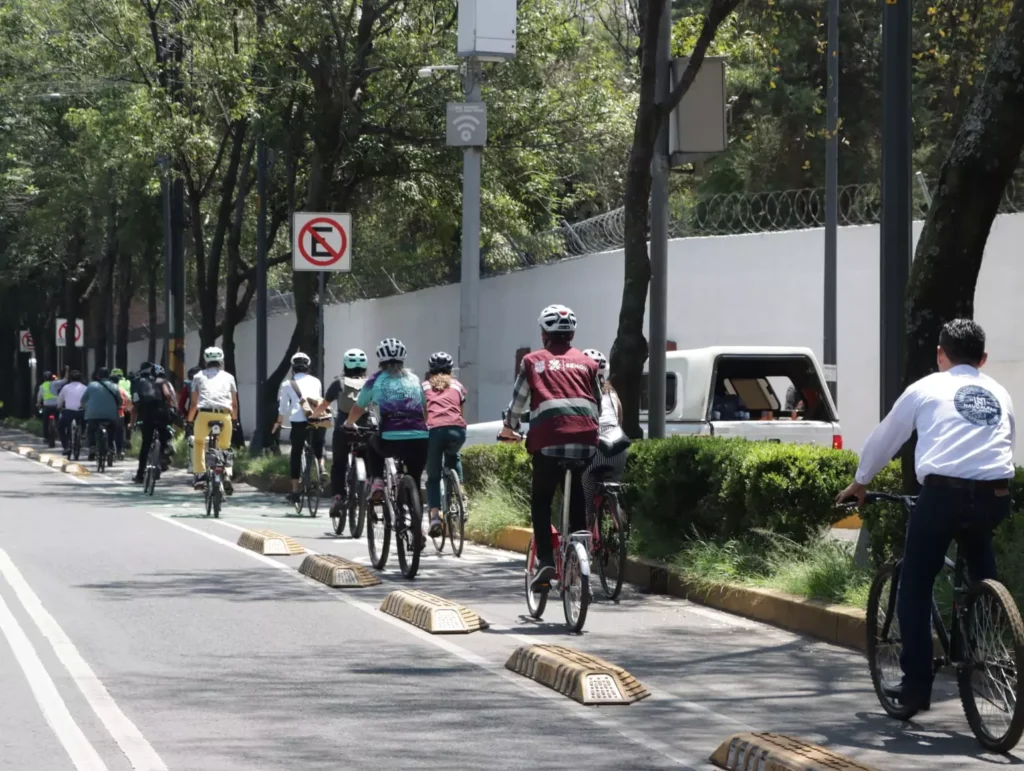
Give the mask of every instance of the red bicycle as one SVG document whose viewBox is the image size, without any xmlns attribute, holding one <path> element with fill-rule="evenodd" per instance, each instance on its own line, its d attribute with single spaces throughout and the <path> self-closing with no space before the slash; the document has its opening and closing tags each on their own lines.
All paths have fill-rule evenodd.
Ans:
<svg viewBox="0 0 1024 771">
<path fill-rule="evenodd" d="M 591 533 L 591 562 L 596 565 L 603 591 L 608 600 L 615 600 L 620 595 L 624 578 L 631 523 L 620 502 L 621 483 L 600 482 L 593 501 L 593 509 L 588 526 Z"/>
</svg>

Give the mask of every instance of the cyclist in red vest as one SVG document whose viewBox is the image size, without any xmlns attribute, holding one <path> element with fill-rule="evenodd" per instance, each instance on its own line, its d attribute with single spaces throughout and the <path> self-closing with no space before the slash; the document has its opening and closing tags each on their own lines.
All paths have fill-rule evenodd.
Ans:
<svg viewBox="0 0 1024 771">
<path fill-rule="evenodd" d="M 529 354 L 523 358 L 501 434 L 501 439 L 516 440 L 521 416 L 528 404 L 530 415 L 526 446 L 532 457 L 533 470 L 531 511 L 538 562 L 532 589 L 548 588 L 555 573 L 551 526 L 551 509 L 555 493 L 564 478 L 563 460 L 589 460 L 594 456 L 599 442 L 599 408 L 601 397 L 597 363 L 572 346 L 577 320 L 572 310 L 562 305 L 552 305 L 542 310 L 539 320 L 544 348 Z M 570 507 L 570 529 L 574 532 L 586 529 L 582 469 L 572 472 Z"/>
</svg>

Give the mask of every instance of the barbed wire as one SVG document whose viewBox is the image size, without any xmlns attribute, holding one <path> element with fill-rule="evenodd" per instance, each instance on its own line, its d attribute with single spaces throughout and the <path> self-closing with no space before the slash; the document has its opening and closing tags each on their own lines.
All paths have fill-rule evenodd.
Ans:
<svg viewBox="0 0 1024 771">
<path fill-rule="evenodd" d="M 707 196 L 681 196 L 670 203 L 670 238 L 751 234 L 824 227 L 826 191 L 822 188 L 745 193 L 726 193 Z M 481 276 L 496 276 L 542 264 L 624 248 L 625 240 L 625 210 L 620 208 L 592 218 L 523 237 L 500 233 L 481 254 Z M 368 300 L 458 282 L 458 270 L 412 264 L 389 270 L 377 264 L 340 277 L 334 286 L 327 288 L 326 305 Z M 841 186 L 838 191 L 838 225 L 843 226 L 877 225 L 881 220 L 881 186 L 873 183 Z M 1024 170 L 1009 180 L 998 212 L 1002 213 L 1024 212 Z M 268 298 L 268 317 L 295 312 L 294 294 L 271 289 Z M 928 196 L 919 185 L 913 186 L 913 217 L 923 220 L 929 208 Z M 199 327 L 197 311 L 189 313 L 188 330 Z M 250 303 L 246 319 L 256 318 L 255 303 Z M 148 328 L 132 329 L 132 339 L 146 339 L 136 334 Z"/>
</svg>

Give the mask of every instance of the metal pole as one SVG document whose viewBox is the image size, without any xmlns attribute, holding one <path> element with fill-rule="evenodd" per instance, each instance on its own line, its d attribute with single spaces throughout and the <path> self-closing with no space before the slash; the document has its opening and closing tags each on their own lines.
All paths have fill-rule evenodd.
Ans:
<svg viewBox="0 0 1024 771">
<path fill-rule="evenodd" d="M 324 316 L 326 271 L 320 271 L 318 277 L 318 337 L 317 368 L 321 382 L 323 382 L 326 370 L 325 365 L 325 352 L 326 348 L 325 339 L 325 323 Z"/>
<path fill-rule="evenodd" d="M 172 349 L 175 355 L 169 359 L 169 368 L 173 368 L 178 383 L 183 382 L 185 377 L 185 348 L 186 312 L 185 307 L 186 293 L 184 247 L 184 184 L 182 179 L 174 179 L 171 184 L 172 244 L 172 280 L 174 300 L 174 323 Z"/>
<path fill-rule="evenodd" d="M 838 217 L 838 149 L 839 87 L 839 36 L 838 32 L 839 0 L 829 0 L 828 8 L 827 117 L 826 174 L 826 214 L 824 280 L 824 365 L 826 379 L 834 401 L 838 402 L 837 365 L 837 239 Z"/>
<path fill-rule="evenodd" d="M 256 302 L 256 429 L 252 432 L 250 454 L 257 455 L 262 451 L 265 431 L 267 427 L 268 418 L 266 414 L 266 384 L 268 372 L 267 340 L 268 334 L 267 322 L 268 308 L 267 285 L 267 169 L 268 161 L 266 144 L 260 136 L 257 146 L 257 283 Z"/>
<path fill-rule="evenodd" d="M 880 327 L 881 348 L 880 367 L 880 415 L 886 415 L 901 393 L 904 370 L 905 293 L 910 270 L 912 236 L 911 33 L 911 0 L 887 0 L 883 7 L 883 106 L 882 189 Z"/>
<path fill-rule="evenodd" d="M 480 219 L 482 148 L 469 146 L 464 153 L 462 244 L 460 297 L 460 331 L 458 356 L 459 366 L 459 378 L 467 390 L 465 417 L 469 424 L 479 422 L 479 339 Z M 470 58 L 465 61 L 465 98 L 467 103 L 481 102 L 481 76 L 479 60 Z"/>
<path fill-rule="evenodd" d="M 650 299 L 650 339 L 648 437 L 663 438 L 665 434 L 667 310 L 669 203 L 669 126 L 666 118 L 659 132 L 652 165 L 650 256 L 651 270 Z M 656 83 L 656 101 L 661 104 L 667 103 L 670 94 L 671 38 L 671 4 L 666 0 L 661 17 L 656 55 L 657 78 Z"/>
<path fill-rule="evenodd" d="M 167 366 L 171 367 L 170 350 L 172 319 L 173 314 L 171 298 L 172 254 L 171 219 L 169 160 L 165 157 L 161 157 L 159 161 L 163 176 L 162 183 L 162 201 L 164 232 L 164 305 L 165 320 L 164 331 L 164 352 Z"/>
</svg>

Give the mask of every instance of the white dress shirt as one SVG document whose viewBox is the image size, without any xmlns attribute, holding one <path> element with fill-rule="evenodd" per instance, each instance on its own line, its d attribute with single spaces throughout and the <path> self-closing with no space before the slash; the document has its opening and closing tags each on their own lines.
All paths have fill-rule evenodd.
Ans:
<svg viewBox="0 0 1024 771">
<path fill-rule="evenodd" d="M 918 434 L 915 461 L 916 477 L 920 483 L 930 474 L 973 480 L 1007 480 L 1014 476 L 1015 421 L 1011 399 L 1007 391 L 996 381 L 969 365 L 958 365 L 945 372 L 932 374 L 911 385 L 897 401 L 892 410 L 866 440 L 855 480 L 866 486 L 890 461 L 915 430 Z"/>
<path fill-rule="evenodd" d="M 85 384 L 73 381 L 68 383 L 60 390 L 57 400 L 57 406 L 65 409 L 69 411 L 78 411 L 82 410 L 82 398 L 87 389 Z"/>
<path fill-rule="evenodd" d="M 312 398 L 321 399 L 323 394 L 321 381 L 316 377 L 307 373 L 296 373 L 293 378 L 301 393 L 297 395 L 288 380 L 284 381 L 279 396 L 279 414 L 294 423 L 303 423 L 308 421 L 302 407 L 302 399 Z"/>
</svg>

